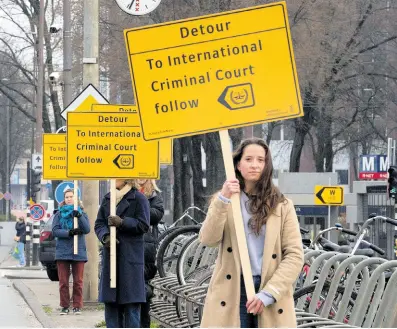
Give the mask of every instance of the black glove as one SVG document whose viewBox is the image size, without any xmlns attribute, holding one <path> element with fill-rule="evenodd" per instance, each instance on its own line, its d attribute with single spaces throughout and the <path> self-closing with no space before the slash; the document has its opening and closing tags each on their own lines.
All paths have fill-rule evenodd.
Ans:
<svg viewBox="0 0 397 329">
<path fill-rule="evenodd" d="M 72 215 L 74 217 L 79 218 L 83 215 L 77 210 L 73 210 Z"/>
<path fill-rule="evenodd" d="M 110 235 L 108 234 L 104 236 L 102 241 L 103 245 L 107 248 L 110 248 Z M 116 240 L 116 244 L 119 244 L 119 242 L 117 238 Z"/>
<path fill-rule="evenodd" d="M 75 228 L 77 229 L 73 229 L 69 230 L 69 236 L 80 235 L 84 234 L 83 233 L 83 230 L 79 228 Z"/>
<path fill-rule="evenodd" d="M 114 226 L 118 228 L 119 227 L 122 225 L 123 219 L 116 215 L 114 216 L 109 216 L 108 219 L 108 225 L 110 226 Z"/>
</svg>

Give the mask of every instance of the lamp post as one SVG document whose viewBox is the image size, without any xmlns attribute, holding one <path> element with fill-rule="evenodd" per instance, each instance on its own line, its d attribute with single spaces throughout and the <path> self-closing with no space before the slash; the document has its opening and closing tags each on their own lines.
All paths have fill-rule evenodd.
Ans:
<svg viewBox="0 0 397 329">
<path fill-rule="evenodd" d="M 10 192 L 10 118 L 11 106 L 9 98 L 8 99 L 6 113 L 6 125 L 7 129 L 6 144 L 6 192 Z M 6 221 L 10 221 L 10 201 L 7 197 L 6 204 Z"/>
</svg>

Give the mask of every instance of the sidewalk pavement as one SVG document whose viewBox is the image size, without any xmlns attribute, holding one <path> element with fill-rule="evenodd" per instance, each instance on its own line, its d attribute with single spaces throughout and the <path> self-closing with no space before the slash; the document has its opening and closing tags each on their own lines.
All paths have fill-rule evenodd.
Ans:
<svg viewBox="0 0 397 329">
<path fill-rule="evenodd" d="M 34 269 L 12 267 L 19 263 L 10 256 L 1 265 L 0 271 L 1 275 L 11 279 L 14 287 L 22 296 L 34 313 L 36 317 L 44 327 L 83 328 L 93 328 L 104 320 L 104 309 L 103 305 L 99 303 L 85 302 L 81 315 L 74 315 L 71 307 L 69 315 L 58 315 L 61 309 L 59 305 L 59 283 L 50 281 L 47 276 L 45 271 L 39 266 Z"/>
</svg>

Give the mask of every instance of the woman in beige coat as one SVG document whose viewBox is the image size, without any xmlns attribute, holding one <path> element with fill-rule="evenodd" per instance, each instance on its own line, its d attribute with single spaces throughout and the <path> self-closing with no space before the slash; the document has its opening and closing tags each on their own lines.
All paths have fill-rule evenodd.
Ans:
<svg viewBox="0 0 397 329">
<path fill-rule="evenodd" d="M 303 251 L 298 221 L 292 202 L 284 197 L 272 182 L 273 167 L 269 148 L 262 139 L 252 138 L 243 141 L 233 156 L 236 178 L 225 182 L 221 191 L 213 199 L 200 232 L 200 242 L 207 246 L 219 248 L 215 269 L 209 287 L 205 303 L 201 327 L 231 327 L 252 328 L 296 327 L 296 319 L 293 296 L 293 285 L 299 274 L 303 265 Z M 235 193 L 240 194 L 240 203 L 256 295 L 248 301 L 243 280 L 235 229 L 230 201 L 231 196 Z"/>
</svg>

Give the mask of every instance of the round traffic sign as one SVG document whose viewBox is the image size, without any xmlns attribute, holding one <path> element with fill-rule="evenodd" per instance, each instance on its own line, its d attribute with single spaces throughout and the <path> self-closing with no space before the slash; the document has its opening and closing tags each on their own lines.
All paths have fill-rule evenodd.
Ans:
<svg viewBox="0 0 397 329">
<path fill-rule="evenodd" d="M 5 194 L 4 192 L 3 198 L 8 201 L 12 199 L 12 197 L 11 193 L 7 192 Z"/>
<path fill-rule="evenodd" d="M 34 205 L 30 206 L 30 214 L 32 219 L 34 220 L 38 220 L 42 219 L 45 215 L 46 212 L 45 211 L 44 207 L 39 204 L 32 204 Z"/>
<path fill-rule="evenodd" d="M 74 184 L 75 183 L 66 181 L 59 184 L 55 190 L 54 197 L 58 204 L 64 201 L 64 192 L 69 189 L 73 190 L 74 188 Z M 78 198 L 81 199 L 81 193 L 79 187 L 78 190 Z"/>
</svg>

